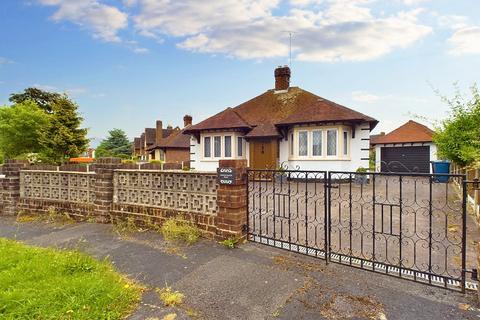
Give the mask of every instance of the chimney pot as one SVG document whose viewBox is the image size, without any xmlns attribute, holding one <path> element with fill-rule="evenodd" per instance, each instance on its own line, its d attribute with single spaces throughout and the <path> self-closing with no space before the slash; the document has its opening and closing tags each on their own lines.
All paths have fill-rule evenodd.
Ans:
<svg viewBox="0 0 480 320">
<path fill-rule="evenodd" d="M 183 118 L 184 122 L 184 127 L 188 127 L 188 126 L 192 125 L 192 120 L 193 120 L 192 116 L 187 114 L 187 116 L 186 114 Z"/>
<path fill-rule="evenodd" d="M 290 81 L 290 77 L 291 73 L 290 68 L 287 66 L 280 66 L 275 69 L 274 73 L 275 79 L 275 90 L 288 90 Z"/>
</svg>

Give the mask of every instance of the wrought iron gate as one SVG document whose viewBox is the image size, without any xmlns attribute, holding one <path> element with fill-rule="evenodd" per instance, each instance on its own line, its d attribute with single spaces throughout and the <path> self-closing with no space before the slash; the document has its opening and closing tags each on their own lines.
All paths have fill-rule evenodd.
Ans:
<svg viewBox="0 0 480 320">
<path fill-rule="evenodd" d="M 466 268 L 466 195 L 463 175 L 440 175 L 409 173 L 370 173 L 281 170 L 248 170 L 248 229 L 250 240 L 272 246 L 324 259 L 328 262 L 333 262 L 456 290 L 465 290 Z"/>
</svg>

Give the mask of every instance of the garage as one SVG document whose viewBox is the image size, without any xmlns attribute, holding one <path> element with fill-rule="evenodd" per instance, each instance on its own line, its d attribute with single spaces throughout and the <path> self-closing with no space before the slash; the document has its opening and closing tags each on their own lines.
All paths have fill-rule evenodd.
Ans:
<svg viewBox="0 0 480 320">
<path fill-rule="evenodd" d="M 411 120 L 387 134 L 372 135 L 370 138 L 371 149 L 375 152 L 375 170 L 382 172 L 402 172 L 431 173 L 431 168 L 430 162 L 437 160 L 436 153 L 436 147 L 433 141 L 433 131 L 424 125 Z"/>
<path fill-rule="evenodd" d="M 402 146 L 400 147 L 381 147 L 381 172 L 409 172 L 430 173 L 430 146 Z"/>
</svg>

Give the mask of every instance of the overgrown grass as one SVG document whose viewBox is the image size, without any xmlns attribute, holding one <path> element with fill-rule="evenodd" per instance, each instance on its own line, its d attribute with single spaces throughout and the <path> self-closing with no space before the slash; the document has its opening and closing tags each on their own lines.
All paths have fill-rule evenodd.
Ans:
<svg viewBox="0 0 480 320">
<path fill-rule="evenodd" d="M 229 238 L 219 242 L 221 244 L 227 248 L 229 249 L 233 249 L 237 247 L 240 241 L 240 239 L 235 237 L 230 237 L 232 238 Z"/>
<path fill-rule="evenodd" d="M 192 244 L 198 241 L 201 234 L 200 230 L 196 227 L 194 223 L 187 221 L 182 219 L 182 217 L 178 217 L 176 218 L 170 218 L 164 222 L 160 229 L 161 233 L 167 241 L 183 242 L 188 244 Z"/>
<path fill-rule="evenodd" d="M 0 238 L 0 319 L 122 319 L 134 309 L 140 300 L 142 288 L 127 279 L 113 270 L 111 263 L 107 261 L 98 261 L 88 255 L 75 251 L 39 248 L 25 245 L 15 241 Z"/>
<path fill-rule="evenodd" d="M 161 299 L 165 306 L 177 306 L 182 304 L 183 303 L 184 295 L 178 291 L 174 291 L 171 287 L 167 286 L 165 288 L 159 289 L 156 290 L 159 295 L 160 299 Z"/>
<path fill-rule="evenodd" d="M 19 211 L 17 214 L 16 221 L 20 223 L 36 222 L 57 223 L 63 224 L 74 223 L 75 219 L 69 214 L 70 213 L 57 211 L 54 207 L 50 207 L 46 214 L 42 214 L 38 213 L 37 214 L 27 213 L 23 211 Z"/>
</svg>

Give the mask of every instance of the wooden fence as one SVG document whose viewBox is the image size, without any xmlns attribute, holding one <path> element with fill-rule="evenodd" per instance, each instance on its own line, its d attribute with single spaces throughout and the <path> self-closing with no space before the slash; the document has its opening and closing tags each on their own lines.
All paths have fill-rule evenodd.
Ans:
<svg viewBox="0 0 480 320">
<path fill-rule="evenodd" d="M 468 201 L 472 206 L 476 217 L 478 222 L 480 222 L 480 191 L 475 189 L 472 183 L 467 185 Z M 465 174 L 467 178 L 467 181 L 473 181 L 480 178 L 480 169 L 468 169 L 456 164 L 452 163 L 451 168 L 451 173 L 458 174 Z"/>
</svg>

